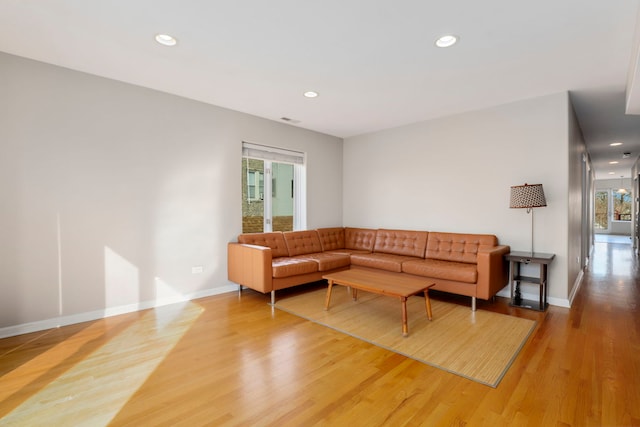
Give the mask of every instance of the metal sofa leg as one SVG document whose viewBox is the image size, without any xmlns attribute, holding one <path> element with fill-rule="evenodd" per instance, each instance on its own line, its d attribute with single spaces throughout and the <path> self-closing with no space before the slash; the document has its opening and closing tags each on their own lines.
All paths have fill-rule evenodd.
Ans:
<svg viewBox="0 0 640 427">
<path fill-rule="evenodd" d="M 476 297 L 472 297 L 472 307 L 471 307 L 474 312 L 476 311 Z"/>
<path fill-rule="evenodd" d="M 271 293 L 271 305 L 275 305 L 275 290 L 272 290 Z"/>
</svg>

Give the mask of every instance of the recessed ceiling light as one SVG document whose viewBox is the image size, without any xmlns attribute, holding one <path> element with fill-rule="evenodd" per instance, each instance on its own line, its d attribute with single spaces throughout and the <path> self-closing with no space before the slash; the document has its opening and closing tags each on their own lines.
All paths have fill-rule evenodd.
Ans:
<svg viewBox="0 0 640 427">
<path fill-rule="evenodd" d="M 444 35 L 440 37 L 435 41 L 435 46 L 443 48 L 453 46 L 458 41 L 458 37 L 454 35 Z"/>
<path fill-rule="evenodd" d="M 159 43 L 166 46 L 175 46 L 177 43 L 177 39 L 170 35 L 166 34 L 158 34 L 155 36 L 155 40 Z"/>
<path fill-rule="evenodd" d="M 614 165 L 612 164 L 617 164 L 620 162 L 616 161 L 611 161 L 608 163 Z"/>
<path fill-rule="evenodd" d="M 610 172 L 607 174 L 612 175 L 616 174 L 614 173 L 616 172 Z"/>
<path fill-rule="evenodd" d="M 319 96 L 319 93 L 314 91 L 308 91 L 303 94 L 303 95 L 308 98 L 314 98 Z"/>
<path fill-rule="evenodd" d="M 609 144 L 611 146 L 619 146 L 624 144 L 620 142 L 617 142 Z"/>
</svg>

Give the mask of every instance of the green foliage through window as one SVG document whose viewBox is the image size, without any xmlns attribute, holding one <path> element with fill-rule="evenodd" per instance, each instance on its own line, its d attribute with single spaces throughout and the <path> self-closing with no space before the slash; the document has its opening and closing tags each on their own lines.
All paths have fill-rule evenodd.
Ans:
<svg viewBox="0 0 640 427">
<path fill-rule="evenodd" d="M 608 212 L 609 204 L 608 191 L 597 191 L 595 194 L 595 216 L 594 227 L 595 229 L 606 230 L 609 228 Z"/>
<path fill-rule="evenodd" d="M 613 204 L 613 220 L 620 221 L 631 221 L 631 207 L 632 203 L 631 199 L 631 195 L 629 192 L 623 193 L 613 192 L 612 196 Z"/>
<path fill-rule="evenodd" d="M 631 221 L 632 197 L 630 192 L 622 193 L 611 190 L 603 190 L 595 192 L 595 204 L 594 208 L 595 214 L 594 228 L 597 230 L 608 230 L 610 226 L 610 221 Z"/>
</svg>

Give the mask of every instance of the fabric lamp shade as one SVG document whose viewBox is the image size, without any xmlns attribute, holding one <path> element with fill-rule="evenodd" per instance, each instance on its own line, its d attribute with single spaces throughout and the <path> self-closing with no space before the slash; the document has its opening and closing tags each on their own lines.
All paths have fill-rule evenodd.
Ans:
<svg viewBox="0 0 640 427">
<path fill-rule="evenodd" d="M 510 194 L 510 208 L 525 208 L 530 209 L 536 207 L 546 207 L 547 205 L 542 184 L 534 184 L 530 185 L 525 183 L 524 185 L 512 186 Z"/>
<path fill-rule="evenodd" d="M 533 243 L 534 233 L 534 229 L 533 208 L 542 207 L 546 207 L 547 205 L 542 184 L 534 184 L 530 185 L 525 183 L 524 185 L 512 186 L 510 194 L 510 208 L 526 208 L 527 214 L 531 213 L 531 255 L 534 256 L 534 247 Z"/>
</svg>

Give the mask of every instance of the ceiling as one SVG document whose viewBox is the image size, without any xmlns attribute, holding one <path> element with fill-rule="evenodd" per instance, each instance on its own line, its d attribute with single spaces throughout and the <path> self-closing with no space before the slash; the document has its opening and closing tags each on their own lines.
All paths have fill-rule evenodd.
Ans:
<svg viewBox="0 0 640 427">
<path fill-rule="evenodd" d="M 640 115 L 625 115 L 627 101 L 640 105 L 640 93 L 627 89 L 627 81 L 636 82 L 637 49 L 634 42 L 639 0 L 539 0 L 535 2 L 453 0 L 446 2 L 426 0 L 269 0 L 120 0 L 98 1 L 76 0 L 1 0 L 0 5 L 0 51 L 154 89 L 281 122 L 284 116 L 293 120 L 297 126 L 340 137 L 347 137 L 425 120 L 569 90 L 598 179 L 630 177 L 631 167 L 640 153 Z M 446 49 L 434 47 L 436 37 L 453 33 L 461 38 L 455 46 Z M 171 34 L 179 40 L 175 47 L 160 46 L 153 39 L 157 33 Z M 321 94 L 312 100 L 301 95 L 310 89 Z M 621 147 L 609 147 L 611 142 L 624 142 Z M 629 159 L 622 159 L 622 152 L 631 152 Z"/>
</svg>

